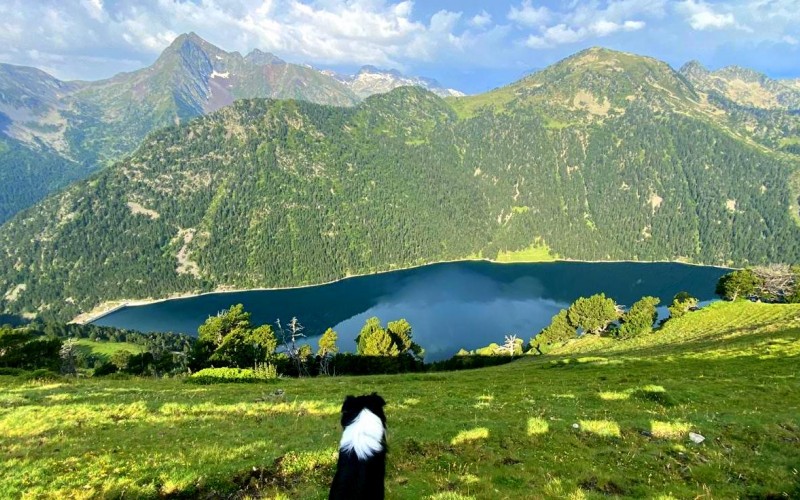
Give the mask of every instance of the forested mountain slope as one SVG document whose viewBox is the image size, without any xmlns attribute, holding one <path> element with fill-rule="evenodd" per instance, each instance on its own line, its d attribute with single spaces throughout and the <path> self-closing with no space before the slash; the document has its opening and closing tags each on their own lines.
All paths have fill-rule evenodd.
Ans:
<svg viewBox="0 0 800 500">
<path fill-rule="evenodd" d="M 321 282 L 351 274 L 469 256 L 495 257 L 499 251 L 544 244 L 561 257 L 583 259 L 676 259 L 727 265 L 799 260 L 800 228 L 790 177 L 799 167 L 793 157 L 777 155 L 721 126 L 699 102 L 690 82 L 661 62 L 628 54 L 595 49 L 585 51 L 513 85 L 487 94 L 447 101 L 421 89 L 401 88 L 346 109 L 295 101 L 243 100 L 203 118 L 150 135 L 133 156 L 23 213 L 0 229 L 2 309 L 12 312 L 67 318 L 110 299 L 165 296 L 173 293 L 229 287 L 278 286 Z"/>
<path fill-rule="evenodd" d="M 343 106 L 354 105 L 359 99 L 343 84 L 311 68 L 287 63 L 272 55 L 255 50 L 246 56 L 227 52 L 191 33 L 178 37 L 150 67 L 95 82 L 63 82 L 37 69 L 0 64 L 0 139 L 15 147 L 0 148 L 0 199 L 0 224 L 18 211 L 77 178 L 82 178 L 106 163 L 133 151 L 147 134 L 154 129 L 179 123 L 230 104 L 234 99 L 251 97 L 292 98 Z"/>
</svg>

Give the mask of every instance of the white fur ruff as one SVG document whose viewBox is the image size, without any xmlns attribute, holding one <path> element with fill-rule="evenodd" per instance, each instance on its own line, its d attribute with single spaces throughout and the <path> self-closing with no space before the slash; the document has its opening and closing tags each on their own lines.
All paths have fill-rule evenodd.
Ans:
<svg viewBox="0 0 800 500">
<path fill-rule="evenodd" d="M 366 408 L 361 410 L 357 417 L 344 429 L 340 443 L 340 451 L 347 452 L 351 450 L 355 452 L 359 460 L 364 461 L 383 449 L 382 441 L 384 434 L 384 428 L 381 419 Z"/>
</svg>

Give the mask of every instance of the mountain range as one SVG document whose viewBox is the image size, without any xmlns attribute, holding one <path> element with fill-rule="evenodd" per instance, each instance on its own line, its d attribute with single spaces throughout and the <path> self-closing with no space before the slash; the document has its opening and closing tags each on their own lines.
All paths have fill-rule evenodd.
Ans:
<svg viewBox="0 0 800 500">
<path fill-rule="evenodd" d="M 395 70 L 381 70 L 373 66 L 363 66 L 355 75 L 344 75 L 331 71 L 323 70 L 322 72 L 332 77 L 346 85 L 360 98 L 365 98 L 375 94 L 388 92 L 402 86 L 415 86 L 428 90 L 441 97 L 460 97 L 466 95 L 458 90 L 442 87 L 436 80 L 422 77 L 408 77 Z"/>
<path fill-rule="evenodd" d="M 193 33 L 178 36 L 151 66 L 134 72 L 118 74 L 110 79 L 92 82 L 64 82 L 34 68 L 0 64 L 0 223 L 54 191 L 132 152 L 150 131 L 166 126 L 178 124 L 229 105 L 236 99 L 258 97 L 281 99 L 296 99 L 337 106 L 352 106 L 371 94 L 387 91 L 399 85 L 434 85 L 429 80 L 405 77 L 395 72 L 362 71 L 355 79 L 342 81 L 307 66 L 290 64 L 271 54 L 255 50 L 244 56 L 236 52 L 227 52 L 209 43 Z M 372 85 L 368 75 L 381 75 Z"/>
<path fill-rule="evenodd" d="M 596 260 L 677 260 L 725 266 L 800 261 L 800 158 L 774 140 L 779 134 L 787 145 L 798 140 L 797 130 L 776 125 L 793 123 L 792 109 L 761 110 L 740 104 L 721 89 L 699 88 L 691 71 L 679 72 L 652 58 L 598 48 L 585 50 L 508 86 L 479 95 L 443 99 L 421 88 L 401 87 L 346 108 L 296 100 L 241 99 L 210 114 L 150 133 L 133 154 L 21 213 L 0 228 L 0 307 L 9 313 L 67 319 L 109 300 L 158 297 L 209 290 L 311 284 L 351 275 L 450 259 L 495 258 L 502 252 L 536 248 L 562 258 Z M 747 123 L 752 118 L 762 125 L 752 130 Z"/>
</svg>

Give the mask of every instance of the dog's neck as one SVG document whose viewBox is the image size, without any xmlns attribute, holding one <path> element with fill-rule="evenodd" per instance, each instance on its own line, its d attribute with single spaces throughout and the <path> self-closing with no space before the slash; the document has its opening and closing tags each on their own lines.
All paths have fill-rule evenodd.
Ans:
<svg viewBox="0 0 800 500">
<path fill-rule="evenodd" d="M 354 451 L 359 460 L 365 461 L 377 453 L 383 451 L 384 425 L 380 418 L 373 413 L 369 409 L 363 408 L 352 422 L 345 427 L 340 444 L 340 450 L 344 452 Z"/>
</svg>

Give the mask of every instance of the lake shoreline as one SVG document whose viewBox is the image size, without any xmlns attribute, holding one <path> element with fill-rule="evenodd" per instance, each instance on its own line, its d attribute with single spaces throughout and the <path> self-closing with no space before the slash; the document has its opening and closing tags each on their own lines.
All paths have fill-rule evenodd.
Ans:
<svg viewBox="0 0 800 500">
<path fill-rule="evenodd" d="M 724 266 L 667 260 L 646 261 L 638 260 L 596 260 L 562 259 L 527 261 L 501 261 L 485 258 L 478 258 L 474 259 L 459 259 L 439 261 L 367 273 L 349 275 L 326 282 L 293 286 L 273 287 L 262 287 L 239 289 L 219 289 L 207 292 L 189 292 L 156 299 L 151 298 L 143 299 L 119 299 L 102 303 L 92 309 L 73 318 L 69 323 L 74 324 L 87 324 L 92 323 L 121 309 L 128 307 L 144 306 L 174 300 L 192 298 L 215 294 L 238 293 L 256 291 L 273 291 L 301 289 L 329 285 L 353 278 L 372 276 L 401 271 L 411 270 L 439 264 L 477 262 L 484 262 L 492 264 L 535 264 L 566 263 L 607 264 L 618 263 L 641 264 L 677 264 L 700 267 L 711 267 L 719 269 L 735 269 Z"/>
</svg>

